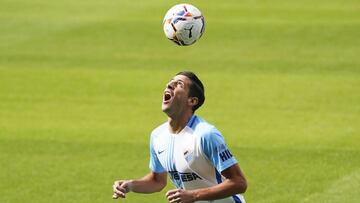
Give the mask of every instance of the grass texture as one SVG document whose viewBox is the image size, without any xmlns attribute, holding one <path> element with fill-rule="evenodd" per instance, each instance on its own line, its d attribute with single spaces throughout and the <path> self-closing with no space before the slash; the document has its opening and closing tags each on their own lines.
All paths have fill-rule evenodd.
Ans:
<svg viewBox="0 0 360 203">
<path fill-rule="evenodd" d="M 231 151 L 236 157 L 249 182 L 249 187 L 245 197 L 248 203 L 356 203 L 360 198 L 360 124 L 360 2 L 335 0 L 303 1 L 270 0 L 188 1 L 202 10 L 206 20 L 205 34 L 195 45 L 180 48 L 165 38 L 162 29 L 162 18 L 169 7 L 181 2 L 152 0 L 144 1 L 114 0 L 94 1 L 0 0 L 0 181 L 0 203 L 85 202 L 115 202 L 111 197 L 113 180 L 140 177 L 149 171 L 149 135 L 152 129 L 167 119 L 161 111 L 162 92 L 167 81 L 180 70 L 193 70 L 202 79 L 206 89 L 206 102 L 197 114 L 215 125 L 223 133 Z M 131 194 L 125 199 L 116 202 L 136 203 L 167 202 L 163 194 L 174 186 L 169 184 L 162 192 L 149 195 Z"/>
</svg>

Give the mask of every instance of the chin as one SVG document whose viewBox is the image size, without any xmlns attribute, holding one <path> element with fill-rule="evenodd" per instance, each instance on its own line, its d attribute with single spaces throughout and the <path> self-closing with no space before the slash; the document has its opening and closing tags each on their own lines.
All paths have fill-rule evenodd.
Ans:
<svg viewBox="0 0 360 203">
<path fill-rule="evenodd" d="M 169 107 L 162 105 L 162 111 L 166 113 L 168 110 L 169 112 Z"/>
</svg>

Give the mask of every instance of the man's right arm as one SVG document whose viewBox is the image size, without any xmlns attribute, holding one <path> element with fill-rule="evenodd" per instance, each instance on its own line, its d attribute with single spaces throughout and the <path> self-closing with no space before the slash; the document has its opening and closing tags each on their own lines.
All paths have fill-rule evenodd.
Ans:
<svg viewBox="0 0 360 203">
<path fill-rule="evenodd" d="M 160 173 L 150 172 L 142 178 L 141 179 L 133 180 L 123 180 L 115 181 L 113 188 L 114 193 L 113 198 L 116 199 L 120 197 L 125 198 L 125 194 L 131 191 L 133 192 L 140 193 L 152 193 L 161 191 L 166 185 L 167 181 L 167 174 L 166 172 Z"/>
</svg>

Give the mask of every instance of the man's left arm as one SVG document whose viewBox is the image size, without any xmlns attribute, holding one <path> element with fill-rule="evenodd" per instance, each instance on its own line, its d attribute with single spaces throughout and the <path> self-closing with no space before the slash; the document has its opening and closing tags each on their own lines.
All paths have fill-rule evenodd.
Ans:
<svg viewBox="0 0 360 203">
<path fill-rule="evenodd" d="M 167 197 L 170 203 L 175 203 L 179 202 L 184 203 L 191 203 L 196 201 L 207 200 L 211 200 L 222 199 L 237 194 L 246 192 L 247 186 L 247 182 L 244 175 L 241 170 L 238 164 L 234 164 L 220 173 L 226 178 L 223 182 L 217 185 L 211 187 L 192 190 L 187 190 L 179 189 L 171 190 L 166 193 L 166 197 Z"/>
</svg>

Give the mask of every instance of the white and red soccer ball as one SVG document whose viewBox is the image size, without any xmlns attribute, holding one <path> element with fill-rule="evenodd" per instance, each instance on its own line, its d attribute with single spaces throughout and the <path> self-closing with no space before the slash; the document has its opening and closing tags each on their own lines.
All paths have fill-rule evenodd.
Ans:
<svg viewBox="0 0 360 203">
<path fill-rule="evenodd" d="M 163 27 L 166 37 L 178 45 L 183 46 L 191 45 L 197 41 L 201 37 L 204 32 L 205 28 L 205 21 L 203 16 L 200 10 L 194 6 L 189 4 L 177 4 L 168 10 L 164 18 Z"/>
</svg>

